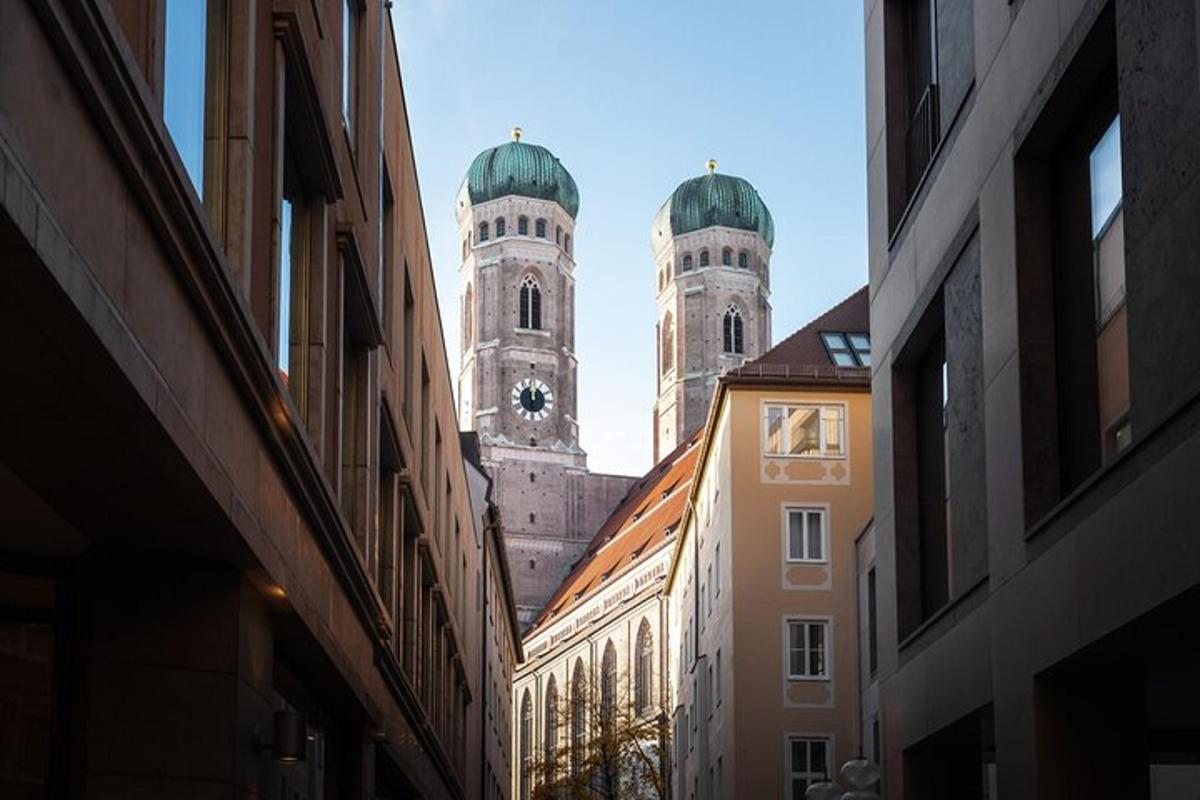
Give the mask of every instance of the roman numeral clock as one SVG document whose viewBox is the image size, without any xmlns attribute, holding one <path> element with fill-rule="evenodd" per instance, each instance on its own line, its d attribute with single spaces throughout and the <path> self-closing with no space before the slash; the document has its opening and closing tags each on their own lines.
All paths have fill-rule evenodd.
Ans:
<svg viewBox="0 0 1200 800">
<path fill-rule="evenodd" d="M 511 401 L 515 412 L 528 421 L 536 422 L 545 419 L 553 409 L 554 399 L 552 391 L 547 384 L 537 378 L 525 378 L 516 384 L 511 393 Z"/>
</svg>

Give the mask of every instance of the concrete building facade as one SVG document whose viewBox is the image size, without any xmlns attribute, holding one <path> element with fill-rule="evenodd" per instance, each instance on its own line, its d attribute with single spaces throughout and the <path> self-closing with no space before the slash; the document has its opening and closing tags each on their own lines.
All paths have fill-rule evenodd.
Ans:
<svg viewBox="0 0 1200 800">
<path fill-rule="evenodd" d="M 870 517 L 873 489 L 866 288 L 756 359 L 728 372 L 719 381 L 667 582 L 674 743 L 673 796 L 701 800 L 739 797 L 804 799 L 810 785 L 835 778 L 839 764 L 860 754 L 856 539 Z M 838 366 L 845 354 L 854 366 Z"/>
<path fill-rule="evenodd" d="M 715 160 L 708 162 L 709 173 L 680 184 L 656 214 L 650 235 L 656 271 L 658 321 L 656 325 L 657 391 L 653 413 L 654 457 L 656 461 L 703 427 L 719 374 L 767 351 L 771 342 L 771 322 L 769 266 L 775 231 L 771 215 L 755 189 L 745 179 L 717 173 Z"/>
<path fill-rule="evenodd" d="M 1126 0 L 1025 0 L 1014 2 L 866 0 L 865 9 L 870 272 L 876 484 L 873 537 L 878 609 L 878 696 L 888 800 L 987 798 L 1185 798 L 1200 793 L 1200 686 L 1192 628 L 1200 607 L 1199 508 L 1193 489 L 1200 466 L 1200 398 L 1198 278 L 1200 171 L 1195 132 L 1200 124 L 1200 12 L 1194 2 L 1143 3 Z"/>
<path fill-rule="evenodd" d="M 486 150 L 473 161 L 458 195 L 456 212 L 462 244 L 461 287 L 462 364 L 459 379 L 459 421 L 463 429 L 478 431 L 484 464 L 495 481 L 495 499 L 505 516 L 506 538 L 521 624 L 529 625 L 564 578 L 593 535 L 635 479 L 589 472 L 578 436 L 574 237 L 579 198 L 574 179 L 547 149 L 520 141 L 519 128 L 511 142 Z"/>
<path fill-rule="evenodd" d="M 9 344 L 0 373 L 0 595 L 4 597 L 0 795 L 7 797 L 475 798 L 487 796 L 479 735 L 484 706 L 509 692 L 483 690 L 484 641 L 496 637 L 506 652 L 520 652 L 511 627 L 486 630 L 479 615 L 485 550 L 460 445 L 390 15 L 382 2 L 237 3 L 54 2 L 0 3 L 0 339 Z"/>
</svg>

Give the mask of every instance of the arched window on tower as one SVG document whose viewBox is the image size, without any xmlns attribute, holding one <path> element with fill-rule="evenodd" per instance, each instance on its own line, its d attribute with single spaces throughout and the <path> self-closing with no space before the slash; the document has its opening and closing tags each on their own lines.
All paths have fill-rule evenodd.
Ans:
<svg viewBox="0 0 1200 800">
<path fill-rule="evenodd" d="M 610 638 L 606 644 L 602 660 L 601 675 L 601 726 L 607 730 L 612 724 L 616 708 L 617 694 L 617 663 L 615 646 Z"/>
<path fill-rule="evenodd" d="M 686 272 L 692 270 L 693 266 L 693 258 L 691 254 L 684 254 L 682 265 L 682 271 Z"/>
<path fill-rule="evenodd" d="M 722 250 L 721 263 L 724 266 L 732 266 L 732 258 L 733 252 L 731 248 L 726 247 Z"/>
<path fill-rule="evenodd" d="M 546 220 L 539 218 L 535 224 L 535 234 L 537 238 L 546 238 Z"/>
<path fill-rule="evenodd" d="M 673 278 L 672 263 L 668 260 L 666 267 L 666 280 L 669 281 Z"/>
<path fill-rule="evenodd" d="M 661 328 L 661 346 L 662 354 L 661 359 L 663 374 L 670 372 L 674 367 L 675 338 L 672 313 L 669 310 L 664 317 Z"/>
<path fill-rule="evenodd" d="M 465 238 L 462 241 L 462 259 L 465 261 L 468 255 L 469 249 L 469 239 Z"/>
<path fill-rule="evenodd" d="M 520 789 L 520 800 L 529 800 L 531 793 L 533 759 L 532 744 L 533 725 L 532 712 L 532 702 L 530 692 L 526 689 L 521 703 L 519 737 Z"/>
<path fill-rule="evenodd" d="M 653 640 L 648 619 L 643 619 L 639 627 L 636 642 L 634 688 L 636 711 L 642 715 L 649 715 L 653 701 Z"/>
<path fill-rule="evenodd" d="M 473 331 L 473 288 L 471 284 L 468 284 L 465 291 L 462 306 L 462 332 L 461 337 L 464 351 L 472 341 Z"/>
<path fill-rule="evenodd" d="M 744 354 L 743 319 L 740 310 L 734 305 L 730 305 L 725 312 L 723 322 L 723 349 L 726 354 Z"/>
<path fill-rule="evenodd" d="M 518 234 L 523 236 L 528 235 L 529 222 L 527 216 L 520 216 L 518 219 Z"/>
<path fill-rule="evenodd" d="M 564 249 L 567 254 L 572 254 L 571 239 L 570 234 L 564 234 L 563 241 L 563 245 Z"/>
<path fill-rule="evenodd" d="M 555 781 L 557 770 L 557 760 L 559 715 L 557 685 L 555 675 L 550 675 L 545 692 L 543 755 L 545 774 L 549 781 Z"/>
<path fill-rule="evenodd" d="M 699 256 L 699 267 L 705 267 L 709 266 L 710 262 L 709 251 L 706 249 L 701 249 Z"/>
<path fill-rule="evenodd" d="M 561 226 L 556 226 L 556 244 L 562 245 L 562 230 Z"/>
<path fill-rule="evenodd" d="M 570 753 L 570 771 L 573 778 L 578 777 L 582 768 L 586 745 L 586 701 L 587 693 L 586 678 L 582 658 L 578 658 L 575 663 L 570 690 L 570 726 L 571 730 Z"/>
<path fill-rule="evenodd" d="M 743 250 L 738 253 L 738 267 L 746 270 L 749 266 L 749 254 Z"/>
<path fill-rule="evenodd" d="M 529 273 L 521 282 L 519 292 L 519 327 L 524 329 L 541 330 L 541 296 L 540 287 L 535 277 Z"/>
<path fill-rule="evenodd" d="M 498 239 L 506 235 L 506 223 L 505 218 L 502 217 L 495 220 L 495 234 Z"/>
<path fill-rule="evenodd" d="M 483 242 L 488 241 L 489 237 L 489 226 L 487 222 L 481 222 L 479 228 L 478 241 Z"/>
</svg>

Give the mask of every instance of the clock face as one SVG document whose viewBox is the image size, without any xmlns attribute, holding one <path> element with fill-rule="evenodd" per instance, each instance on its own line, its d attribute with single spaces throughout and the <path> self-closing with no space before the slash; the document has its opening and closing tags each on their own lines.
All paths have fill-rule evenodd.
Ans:
<svg viewBox="0 0 1200 800">
<path fill-rule="evenodd" d="M 519 382 L 512 390 L 511 399 L 515 411 L 526 420 L 533 421 L 539 421 L 548 417 L 554 405 L 553 395 L 549 386 L 536 378 L 526 378 Z"/>
</svg>

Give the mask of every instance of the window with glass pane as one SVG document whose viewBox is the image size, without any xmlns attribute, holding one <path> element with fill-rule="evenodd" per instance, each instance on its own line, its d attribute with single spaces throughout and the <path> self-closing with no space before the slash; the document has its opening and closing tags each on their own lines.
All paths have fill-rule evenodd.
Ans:
<svg viewBox="0 0 1200 800">
<path fill-rule="evenodd" d="M 809 455 L 818 454 L 821 448 L 820 411 L 819 407 L 793 407 L 789 409 L 788 434 L 790 447 L 789 452 L 796 455 Z"/>
<path fill-rule="evenodd" d="M 788 527 L 788 561 L 808 561 L 821 562 L 825 561 L 824 542 L 824 511 L 817 509 L 789 509 L 787 513 Z"/>
<path fill-rule="evenodd" d="M 306 303 L 307 299 L 307 230 L 305 208 L 298 175 L 290 149 L 285 143 L 284 165 L 284 187 L 279 209 L 279 240 L 277 256 L 276 339 L 276 365 L 302 415 L 307 412 L 307 394 L 305 390 L 305 355 L 308 338 Z"/>
<path fill-rule="evenodd" d="M 765 450 L 767 454 L 827 458 L 844 456 L 844 408 L 840 406 L 768 406 L 766 412 Z"/>
<path fill-rule="evenodd" d="M 826 652 L 827 630 L 828 623 L 821 621 L 792 620 L 788 622 L 789 634 L 789 679 L 827 678 Z"/>
<path fill-rule="evenodd" d="M 828 332 L 820 334 L 831 360 L 838 366 L 851 367 L 870 366 L 870 343 L 868 334 L 850 334 L 838 332 Z"/>
<path fill-rule="evenodd" d="M 290 369 L 291 296 L 292 292 L 293 232 L 293 202 L 285 195 L 282 201 L 280 217 L 280 237 L 277 325 L 277 366 L 285 381 L 288 381 Z"/>
<path fill-rule="evenodd" d="M 356 91 L 357 73 L 357 50 L 356 46 L 357 36 L 358 12 L 355 0 L 343 0 L 342 63 L 342 112 L 347 129 L 353 133 L 354 129 L 354 99 Z"/>
<path fill-rule="evenodd" d="M 166 4 L 163 67 L 163 111 L 164 121 L 197 194 L 203 198 L 206 89 L 206 37 L 208 18 L 208 0 L 172 0 Z"/>
<path fill-rule="evenodd" d="M 813 784 L 829 780 L 829 741 L 825 739 L 799 738 L 789 738 L 789 770 L 792 800 L 804 800 L 808 788 Z"/>
<path fill-rule="evenodd" d="M 848 334 L 847 338 L 854 352 L 862 366 L 871 366 L 870 341 L 869 334 Z"/>
<path fill-rule="evenodd" d="M 786 409 L 776 406 L 768 407 L 766 420 L 767 432 L 767 452 L 771 454 L 785 454 L 784 433 L 784 421 Z"/>
</svg>

